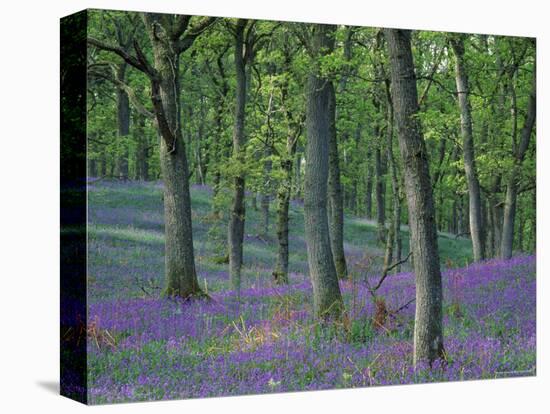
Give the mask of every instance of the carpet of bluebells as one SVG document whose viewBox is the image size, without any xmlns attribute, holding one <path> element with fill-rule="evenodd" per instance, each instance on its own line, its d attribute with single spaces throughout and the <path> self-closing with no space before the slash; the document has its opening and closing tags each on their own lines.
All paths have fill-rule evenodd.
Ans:
<svg viewBox="0 0 550 414">
<path fill-rule="evenodd" d="M 372 321 L 377 309 L 367 287 L 378 280 L 377 260 L 382 253 L 376 245 L 375 228 L 354 217 L 346 217 L 346 250 L 352 277 L 340 283 L 346 304 L 347 315 L 342 324 L 319 325 L 312 317 L 311 285 L 308 278 L 301 205 L 294 202 L 291 208 L 290 281 L 289 286 L 273 286 L 271 277 L 276 251 L 275 237 L 257 237 L 260 214 L 249 208 L 247 215 L 243 288 L 239 298 L 229 287 L 227 265 L 214 260 L 219 245 L 211 217 L 211 191 L 206 187 L 193 187 L 193 218 L 197 267 L 201 286 L 210 295 L 211 301 L 160 299 L 163 276 L 163 229 L 161 185 L 157 183 L 100 183 L 89 185 L 89 292 L 88 333 L 89 399 L 94 404 L 142 400 L 189 398 L 446 381 L 534 375 L 536 362 L 535 299 L 535 256 L 520 255 L 508 261 L 494 260 L 467 266 L 460 262 L 469 248 L 468 241 L 441 237 L 444 293 L 444 326 L 446 361 L 431 367 L 412 367 L 412 338 L 414 315 L 414 276 L 404 268 L 402 273 L 389 275 L 378 292 L 390 314 L 380 327 Z M 222 221 L 219 234 L 226 234 Z"/>
</svg>

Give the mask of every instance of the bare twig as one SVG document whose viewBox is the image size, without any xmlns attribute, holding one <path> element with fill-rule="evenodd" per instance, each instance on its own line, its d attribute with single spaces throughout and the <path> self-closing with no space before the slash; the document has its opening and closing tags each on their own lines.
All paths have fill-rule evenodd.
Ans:
<svg viewBox="0 0 550 414">
<path fill-rule="evenodd" d="M 389 274 L 390 271 L 404 263 L 408 261 L 412 254 L 412 250 L 405 258 L 389 266 L 384 270 L 383 274 L 376 285 L 372 288 L 368 285 L 368 289 L 372 296 L 375 297 L 376 292 L 381 286 Z"/>
</svg>

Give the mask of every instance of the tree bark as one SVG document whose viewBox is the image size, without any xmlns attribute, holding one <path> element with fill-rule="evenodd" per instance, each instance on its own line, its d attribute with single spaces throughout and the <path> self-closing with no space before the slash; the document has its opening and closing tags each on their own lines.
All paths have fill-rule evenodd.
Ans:
<svg viewBox="0 0 550 414">
<path fill-rule="evenodd" d="M 195 153 L 196 166 L 195 179 L 196 184 L 201 185 L 205 185 L 206 183 L 208 164 L 208 156 L 209 152 L 208 143 L 204 138 L 205 123 L 206 117 L 205 111 L 204 96 L 200 96 L 199 115 L 199 119 L 196 138 Z"/>
<path fill-rule="evenodd" d="M 301 200 L 303 195 L 302 192 L 302 165 L 303 155 L 302 153 L 303 149 L 298 150 L 297 148 L 294 163 L 295 161 L 294 176 L 294 183 L 293 187 L 294 191 L 294 200 Z"/>
<path fill-rule="evenodd" d="M 435 213 L 427 153 L 420 122 L 417 116 L 419 111 L 416 79 L 410 40 L 410 32 L 405 30 L 385 29 L 384 31 L 388 46 L 391 66 L 392 98 L 403 166 L 405 187 L 409 211 L 409 220 L 416 281 L 416 305 L 414 335 L 414 362 L 415 366 L 421 361 L 432 362 L 443 355 L 442 302 L 442 287 L 435 218 Z"/>
<path fill-rule="evenodd" d="M 122 179 L 128 179 L 128 146 L 124 139 L 130 132 L 130 107 L 129 98 L 126 92 L 121 88 L 116 88 L 117 120 L 117 138 L 119 139 L 120 147 L 120 152 L 116 160 L 116 174 Z M 125 82 L 127 64 L 124 62 L 117 65 L 116 75 L 117 81 Z"/>
<path fill-rule="evenodd" d="M 375 190 L 376 194 L 377 216 L 377 235 L 379 243 L 383 243 L 386 237 L 385 218 L 385 195 L 384 176 L 383 172 L 381 143 L 382 139 L 381 129 L 377 128 L 376 136 L 379 141 L 375 150 L 375 175 L 376 183 Z"/>
<path fill-rule="evenodd" d="M 165 245 L 165 273 L 166 283 L 164 294 L 168 296 L 177 296 L 185 298 L 192 296 L 201 296 L 202 292 L 199 287 L 195 268 L 189 185 L 189 170 L 186 150 L 182 132 L 180 100 L 181 93 L 179 73 L 179 53 L 171 35 L 172 28 L 165 24 L 167 15 L 144 13 L 143 17 L 153 49 L 154 69 L 148 68 L 142 54 L 138 53 L 143 67 L 150 73 L 151 83 L 151 96 L 161 138 L 160 143 L 160 163 L 164 187 Z M 164 30 L 159 32 L 158 26 L 162 26 Z"/>
<path fill-rule="evenodd" d="M 328 190 L 329 232 L 332 252 L 337 274 L 340 279 L 346 279 L 348 272 L 344 249 L 344 199 L 346 194 L 343 189 L 341 181 L 341 175 L 338 145 L 337 126 L 337 120 L 345 117 L 337 106 L 336 97 L 336 88 L 331 81 L 329 87 L 330 136 L 329 147 L 329 167 Z M 343 48 L 345 61 L 348 66 L 352 56 L 352 39 L 353 31 L 351 27 L 347 27 Z M 338 93 L 343 94 L 346 89 L 348 77 L 346 69 L 339 80 L 338 87 Z M 342 141 L 345 142 L 349 139 L 349 132 L 345 127 L 342 134 Z M 352 193 L 346 199 L 352 201 L 354 197 L 352 186 Z M 346 161 L 344 152 L 344 163 Z M 351 209 L 352 207 L 348 201 Z"/>
<path fill-rule="evenodd" d="M 499 237 L 497 228 L 498 224 L 496 221 L 495 209 L 494 205 L 495 201 L 495 195 L 488 195 L 487 200 L 487 205 L 485 211 L 486 216 L 485 221 L 486 225 L 485 250 L 485 254 L 487 258 L 495 257 L 498 256 L 499 246 L 497 239 Z"/>
<path fill-rule="evenodd" d="M 269 211 L 271 196 L 271 182 L 272 162 L 271 158 L 272 153 L 273 137 L 274 133 L 271 121 L 271 115 L 273 108 L 273 87 L 272 87 L 269 98 L 266 119 L 267 130 L 266 139 L 266 144 L 264 148 L 263 179 L 261 197 L 261 205 L 262 227 L 260 232 L 263 237 L 267 237 L 269 232 Z"/>
<path fill-rule="evenodd" d="M 329 104 L 329 150 L 328 201 L 329 223 L 329 233 L 333 258 L 338 278 L 343 279 L 347 278 L 347 266 L 343 247 L 344 239 L 343 235 L 344 229 L 344 218 L 342 189 L 340 177 L 340 170 L 338 150 L 336 124 L 336 97 L 334 87 L 332 82 L 328 82 Z"/>
<path fill-rule="evenodd" d="M 223 115 L 225 111 L 227 96 L 229 92 L 229 87 L 225 71 L 225 67 L 223 61 L 223 57 L 227 49 L 218 54 L 216 61 L 219 77 L 215 76 L 212 77 L 213 82 L 218 88 L 220 96 L 217 105 L 215 116 L 214 127 L 215 139 L 213 145 L 213 157 L 211 170 L 213 171 L 213 201 L 212 208 L 214 217 L 220 217 L 221 213 L 219 207 L 218 196 L 221 184 L 221 169 L 222 160 L 228 157 L 229 149 L 224 138 L 224 120 Z"/>
<path fill-rule="evenodd" d="M 452 233 L 457 234 L 458 232 L 458 220 L 457 203 L 456 198 L 454 198 L 452 204 L 452 209 L 451 218 L 449 226 L 449 232 Z"/>
<path fill-rule="evenodd" d="M 519 210 L 519 217 L 518 236 L 517 247 L 520 252 L 524 252 L 523 244 L 524 246 L 524 239 L 525 231 L 524 233 L 525 225 L 525 216 L 522 212 L 521 207 Z"/>
<path fill-rule="evenodd" d="M 468 187 L 469 201 L 469 215 L 470 233 L 472 242 L 474 261 L 479 261 L 485 258 L 483 228 L 482 224 L 481 193 L 476 167 L 474 143 L 471 111 L 469 99 L 469 84 L 467 71 L 465 66 L 464 51 L 464 39 L 462 35 L 451 38 L 451 45 L 455 55 L 455 64 L 456 84 L 460 110 L 464 165 Z"/>
<path fill-rule="evenodd" d="M 277 237 L 278 243 L 277 260 L 273 276 L 274 280 L 276 284 L 288 284 L 289 252 L 289 207 L 292 188 L 292 174 L 294 154 L 296 149 L 297 133 L 289 131 L 287 138 L 286 151 L 285 157 L 281 159 L 281 167 L 283 175 L 277 194 Z"/>
<path fill-rule="evenodd" d="M 287 139 L 287 158 L 281 160 L 281 165 L 283 176 L 277 194 L 277 237 L 278 243 L 277 260 L 273 276 L 274 280 L 276 284 L 288 284 L 289 252 L 289 206 L 292 184 L 292 158 L 295 148 L 295 144 L 289 143 Z"/>
<path fill-rule="evenodd" d="M 489 243 L 491 243 L 488 247 L 490 257 L 500 257 L 500 251 L 502 236 L 502 205 L 499 201 L 498 195 L 500 191 L 502 178 L 500 174 L 496 174 L 493 178 L 489 192 L 488 199 L 489 204 L 488 209 L 488 214 L 489 218 L 487 221 L 491 227 Z"/>
<path fill-rule="evenodd" d="M 343 303 L 331 249 L 330 242 L 327 209 L 327 188 L 329 169 L 329 151 L 331 115 L 329 110 L 330 102 L 330 80 L 321 75 L 318 60 L 320 56 L 329 53 L 333 50 L 335 26 L 330 25 L 312 24 L 313 33 L 310 40 L 313 62 L 313 67 L 308 76 L 306 91 L 306 126 L 307 132 L 304 206 L 305 224 L 305 231 L 309 269 L 313 288 L 314 310 L 315 316 L 320 319 L 340 318 L 343 311 Z"/>
<path fill-rule="evenodd" d="M 98 168 L 99 176 L 103 177 L 104 176 L 107 174 L 107 167 L 106 158 L 104 153 L 101 153 L 100 156 L 99 161 L 98 159 L 99 166 Z"/>
<path fill-rule="evenodd" d="M 97 175 L 97 163 L 95 159 L 89 159 L 88 162 L 88 177 L 96 177 Z"/>
<path fill-rule="evenodd" d="M 270 183 L 271 179 L 270 179 L 272 167 L 272 161 L 267 157 L 271 157 L 271 150 L 269 146 L 266 146 L 264 154 L 266 158 L 264 162 L 263 176 L 263 188 L 261 196 L 261 223 L 262 225 L 261 230 L 261 234 L 263 237 L 267 237 L 269 233 L 269 214 L 270 200 L 271 198 L 269 190 Z"/>
<path fill-rule="evenodd" d="M 272 275 L 276 284 L 288 284 L 289 280 L 288 276 L 289 262 L 289 206 L 292 193 L 293 177 L 293 167 L 298 139 L 301 133 L 303 113 L 300 113 L 297 117 L 289 104 L 289 80 L 285 77 L 281 85 L 281 103 L 284 110 L 287 126 L 287 137 L 285 151 L 281 156 L 281 165 L 282 177 L 277 192 L 277 218 L 276 229 L 278 245 L 276 266 Z M 292 56 L 288 48 L 283 48 L 284 60 L 284 71 L 290 71 L 290 67 L 292 62 Z"/>
<path fill-rule="evenodd" d="M 392 257 L 395 257 L 395 262 L 398 263 L 401 261 L 402 250 L 401 223 L 401 198 L 399 188 L 399 178 L 398 169 L 395 160 L 393 150 L 393 130 L 394 114 L 393 103 L 391 97 L 390 82 L 388 78 L 385 83 L 386 89 L 387 113 L 387 154 L 388 166 L 391 174 L 392 196 L 392 220 L 387 238 L 387 251 L 386 258 L 388 259 L 386 268 L 392 264 Z M 401 264 L 395 267 L 397 274 L 401 269 Z M 395 243 L 395 254 L 394 256 L 392 250 Z"/>
<path fill-rule="evenodd" d="M 366 208 L 365 214 L 368 219 L 372 219 L 372 191 L 373 187 L 372 170 L 370 152 L 367 155 L 366 165 L 367 167 L 367 173 L 365 189 L 365 210 Z"/>
<path fill-rule="evenodd" d="M 138 114 L 135 121 L 135 130 L 134 128 L 137 143 L 136 154 L 136 158 L 135 175 L 136 179 L 145 181 L 149 179 L 148 161 L 149 155 L 149 149 L 148 142 L 147 138 L 145 134 L 145 117 Z"/>
<path fill-rule="evenodd" d="M 245 217 L 245 181 L 244 172 L 238 171 L 233 180 L 233 199 L 231 207 L 228 231 L 229 265 L 231 283 L 233 288 L 236 292 L 240 292 L 241 280 L 241 270 L 243 259 L 243 248 Z M 234 58 L 236 74 L 236 88 L 235 117 L 233 135 L 233 152 L 234 162 L 238 163 L 239 168 L 244 163 L 245 129 L 244 131 L 247 82 L 246 79 L 246 64 L 244 56 L 244 34 L 247 20 L 240 18 L 235 28 L 235 43 Z"/>
<path fill-rule="evenodd" d="M 501 245 L 501 258 L 508 259 L 512 257 L 513 248 L 514 230 L 518 189 L 518 179 L 521 175 L 521 167 L 530 142 L 535 123 L 536 113 L 536 68 L 533 68 L 533 76 L 532 85 L 527 112 L 525 118 L 524 124 L 521 131 L 520 140 L 514 155 L 514 166 L 508 179 L 506 191 L 503 220 L 503 225 Z"/>
</svg>

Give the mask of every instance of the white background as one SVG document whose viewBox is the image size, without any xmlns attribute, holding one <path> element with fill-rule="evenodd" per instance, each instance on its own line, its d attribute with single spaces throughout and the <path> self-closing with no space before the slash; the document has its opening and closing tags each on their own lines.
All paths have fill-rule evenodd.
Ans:
<svg viewBox="0 0 550 414">
<path fill-rule="evenodd" d="M 549 232 L 546 210 L 549 206 L 547 194 L 548 170 L 545 157 L 550 155 L 544 136 L 544 119 L 540 112 L 549 112 L 548 67 L 543 64 L 549 60 L 549 17 L 544 0 L 498 1 L 477 0 L 443 1 L 408 0 L 362 1 L 281 0 L 271 1 L 219 0 L 95 1 L 73 0 L 37 2 L 10 0 L 3 2 L 0 17 L 0 181 L 0 410 L 5 413 L 34 411 L 64 413 L 82 412 L 86 407 L 57 395 L 58 371 L 59 229 L 59 114 L 58 110 L 59 64 L 59 18 L 87 7 L 161 11 L 205 15 L 230 16 L 362 25 L 538 36 L 538 107 L 537 124 L 538 182 L 538 333 L 538 376 L 534 378 L 386 387 L 381 388 L 152 403 L 128 404 L 90 408 L 96 412 L 235 412 L 333 412 L 412 413 L 541 412 L 549 407 L 548 318 L 549 287 L 543 237 Z"/>
</svg>

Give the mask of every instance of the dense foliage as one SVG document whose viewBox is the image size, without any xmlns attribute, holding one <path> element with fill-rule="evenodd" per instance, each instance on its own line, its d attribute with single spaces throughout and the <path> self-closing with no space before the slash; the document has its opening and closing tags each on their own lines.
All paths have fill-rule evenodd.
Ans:
<svg viewBox="0 0 550 414">
<path fill-rule="evenodd" d="M 311 59 L 303 42 L 302 24 L 257 21 L 251 31 L 258 38 L 246 74 L 248 79 L 245 132 L 247 139 L 244 159 L 237 161 L 231 151 L 235 82 L 232 46 L 231 19 L 221 19 L 198 37 L 190 52 L 181 57 L 181 109 L 184 119 L 182 127 L 193 182 L 227 188 L 232 177 L 244 170 L 247 190 L 273 199 L 284 176 L 283 165 L 290 158 L 294 164 L 292 186 L 293 198 L 303 197 L 304 138 L 305 97 L 304 86 Z M 535 50 L 531 39 L 484 35 L 467 35 L 464 40 L 466 68 L 470 79 L 470 100 L 478 177 L 482 191 L 483 217 L 488 256 L 498 256 L 507 182 L 513 172 L 519 185 L 513 249 L 527 252 L 535 249 L 535 140 L 531 139 L 519 172 L 513 169 L 520 131 L 527 111 L 535 62 Z M 330 75 L 336 84 L 338 152 L 345 211 L 369 218 L 375 217 L 377 209 L 384 210 L 388 222 L 392 203 L 391 182 L 385 133 L 387 117 L 385 83 L 389 74 L 385 49 L 381 46 L 377 28 L 337 27 L 335 50 L 321 60 L 322 71 Z M 413 32 L 412 41 L 421 111 L 420 116 L 427 145 L 436 206 L 438 228 L 464 237 L 469 233 L 468 196 L 462 154 L 461 126 L 454 69 L 454 57 L 447 32 Z M 142 113 L 152 113 L 146 76 L 130 67 L 126 69 L 124 83 L 135 99 L 130 99 L 130 134 L 117 136 L 117 83 L 110 82 L 122 60 L 110 53 L 90 47 L 89 123 L 89 174 L 94 177 L 153 180 L 161 178 L 155 122 Z M 90 35 L 117 45 L 117 37 L 143 36 L 142 20 L 133 13 L 98 11 L 91 14 Z M 286 139 L 297 128 L 296 150 L 289 154 Z M 217 202 L 223 210 L 228 208 L 230 197 L 220 193 Z M 401 210 L 401 223 L 407 223 L 406 209 Z M 395 139 L 391 151 L 399 153 Z M 377 185 L 381 188 L 381 197 L 376 197 Z"/>
</svg>

